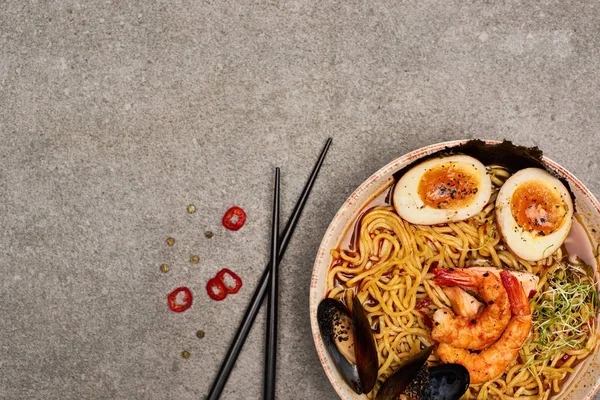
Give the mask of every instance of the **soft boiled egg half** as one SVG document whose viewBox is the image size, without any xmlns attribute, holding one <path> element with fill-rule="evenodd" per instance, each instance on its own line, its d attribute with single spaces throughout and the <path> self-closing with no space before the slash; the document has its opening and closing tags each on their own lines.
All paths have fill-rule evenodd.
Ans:
<svg viewBox="0 0 600 400">
<path fill-rule="evenodd" d="M 496 214 L 498 227 L 505 242 L 512 252 L 523 259 L 529 261 L 537 261 L 549 256 L 561 246 L 568 234 L 572 225 L 573 205 L 571 197 L 567 189 L 560 180 L 543 169 L 535 168 L 528 168 L 519 171 L 510 177 L 504 184 L 500 190 L 496 202 Z"/>
<path fill-rule="evenodd" d="M 487 205 L 492 192 L 492 183 L 484 165 L 475 158 L 464 155 L 453 155 L 445 157 L 428 160 L 412 168 L 399 179 L 394 190 L 393 199 L 394 206 L 398 214 L 404 219 L 411 223 L 425 225 L 433 225 L 464 220 L 477 214 Z"/>
</svg>

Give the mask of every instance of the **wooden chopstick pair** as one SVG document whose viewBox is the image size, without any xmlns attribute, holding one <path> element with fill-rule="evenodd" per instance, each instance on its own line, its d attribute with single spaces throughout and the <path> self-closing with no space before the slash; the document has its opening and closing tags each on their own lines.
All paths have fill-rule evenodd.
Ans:
<svg viewBox="0 0 600 400">
<path fill-rule="evenodd" d="M 281 236 L 278 233 L 279 217 L 279 168 L 276 169 L 276 180 L 274 194 L 274 199 L 271 250 L 271 257 L 250 302 L 211 388 L 207 400 L 218 400 L 251 328 L 265 296 L 269 288 L 271 294 L 269 300 L 267 323 L 267 342 L 265 372 L 265 386 L 264 391 L 265 399 L 274 399 L 276 361 L 277 307 L 277 267 L 286 249 L 319 172 L 332 140 L 330 137 L 326 143 L 296 204 Z M 272 275 L 271 270 L 275 271 Z"/>
</svg>

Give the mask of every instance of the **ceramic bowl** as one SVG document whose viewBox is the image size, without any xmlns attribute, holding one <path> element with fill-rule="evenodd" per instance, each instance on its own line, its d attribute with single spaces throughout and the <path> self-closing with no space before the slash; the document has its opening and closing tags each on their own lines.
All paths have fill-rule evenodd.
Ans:
<svg viewBox="0 0 600 400">
<path fill-rule="evenodd" d="M 376 194 L 381 192 L 389 183 L 394 173 L 417 159 L 448 147 L 453 147 L 466 143 L 467 139 L 440 143 L 417 149 L 394 160 L 376 172 L 358 187 L 343 204 L 331 222 L 324 236 L 317 254 L 312 275 L 310 293 L 310 313 L 312 333 L 317 352 L 325 372 L 336 392 L 343 400 L 353 400 L 366 399 L 366 396 L 356 394 L 343 380 L 333 363 L 325 347 L 320 334 L 317 321 L 317 309 L 319 302 L 326 296 L 326 275 L 332 260 L 329 249 L 337 248 L 349 226 L 353 224 L 363 208 Z M 576 198 L 576 208 L 588 232 L 592 233 L 592 244 L 595 249 L 600 238 L 600 204 L 591 192 L 572 174 L 554 161 L 544 157 L 544 162 L 567 180 Z M 576 371 L 564 385 L 562 392 L 553 399 L 592 399 L 600 386 L 600 351 L 596 351 L 577 366 Z M 497 144 L 497 141 L 484 141 L 489 144 Z"/>
</svg>

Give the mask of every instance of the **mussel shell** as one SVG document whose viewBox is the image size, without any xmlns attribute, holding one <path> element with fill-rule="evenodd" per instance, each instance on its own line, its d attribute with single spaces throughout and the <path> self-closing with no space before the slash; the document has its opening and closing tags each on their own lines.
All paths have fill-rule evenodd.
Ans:
<svg viewBox="0 0 600 400">
<path fill-rule="evenodd" d="M 426 362 L 433 350 L 433 345 L 423 350 L 401 367 L 383 383 L 378 392 L 375 400 L 393 400 L 397 399 L 399 395 L 403 393 L 409 385 L 421 372 Z"/>
<path fill-rule="evenodd" d="M 355 352 L 362 393 L 369 393 L 373 388 L 377 380 L 378 372 L 378 355 L 375 341 L 372 329 L 361 303 L 358 297 L 354 295 L 353 299 L 352 318 L 352 322 L 355 344 Z"/>
<path fill-rule="evenodd" d="M 335 299 L 325 299 L 318 305 L 317 318 L 321 335 L 334 363 L 345 381 L 358 394 L 369 393 L 376 383 L 378 370 L 378 356 L 374 337 L 365 312 L 358 298 L 354 296 L 353 303 L 353 311 L 351 316 L 344 305 Z M 347 319 L 351 318 L 352 338 L 354 345 L 354 353 L 356 364 L 349 361 L 342 353 L 337 345 L 336 340 L 346 340 L 345 336 L 341 338 L 336 336 L 336 325 L 339 329 L 340 322 Z M 345 335 L 349 333 L 344 331 Z"/>
<path fill-rule="evenodd" d="M 438 366 L 429 368 L 430 380 L 429 385 L 424 390 L 422 394 L 422 400 L 458 400 L 465 393 L 469 386 L 470 382 L 470 376 L 468 370 L 463 366 L 459 364 L 443 364 Z"/>
<path fill-rule="evenodd" d="M 317 312 L 317 318 L 321 335 L 326 346 L 333 361 L 341 375 L 346 382 L 356 393 L 361 394 L 362 392 L 360 383 L 360 379 L 357 366 L 349 362 L 340 351 L 336 344 L 336 340 L 334 324 L 340 317 L 340 315 L 349 317 L 349 314 L 344 305 L 334 299 L 326 298 L 319 304 Z"/>
</svg>

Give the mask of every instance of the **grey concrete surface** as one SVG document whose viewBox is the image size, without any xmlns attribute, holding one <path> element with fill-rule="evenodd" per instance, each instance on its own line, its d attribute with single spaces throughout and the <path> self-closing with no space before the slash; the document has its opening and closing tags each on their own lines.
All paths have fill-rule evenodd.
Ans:
<svg viewBox="0 0 600 400">
<path fill-rule="evenodd" d="M 428 0 L 394 2 L 386 1 L 134 1 L 2 0 L 0 10 L 0 399 L 200 399 L 205 396 L 267 259 L 273 167 L 282 166 L 282 221 L 286 219 L 327 136 L 334 137 L 332 148 L 282 264 L 280 346 L 277 394 L 280 399 L 336 399 L 320 366 L 311 337 L 308 308 L 309 277 L 321 236 L 344 199 L 370 174 L 399 155 L 431 143 L 460 138 L 508 138 L 525 145 L 536 145 L 581 178 L 596 195 L 600 195 L 599 169 L 600 137 L 600 15 L 597 1 L 520 1 L 468 2 Z M 264 317 L 261 313 L 227 386 L 223 399 L 257 399 L 261 397 Z M 245 280 L 242 290 L 219 304 L 207 298 L 205 282 L 224 266 L 236 271 Z M 167 309 L 166 295 L 179 285 L 188 285 L 196 296 L 192 309 L 178 315 Z M 238 233 L 221 228 L 220 217 L 234 203 L 247 210 L 248 222 Z M 162 262 L 171 265 L 170 273 L 158 272 Z M 199 210 L 191 216 L 185 210 L 190 202 Z M 201 257 L 198 265 L 188 262 L 192 253 Z M 207 331 L 203 340 L 194 336 L 198 328 Z M 172 248 L 164 243 L 169 235 L 177 240 Z M 206 229 L 215 232 L 213 239 L 204 238 Z M 184 349 L 192 354 L 187 361 L 180 356 Z"/>
</svg>

